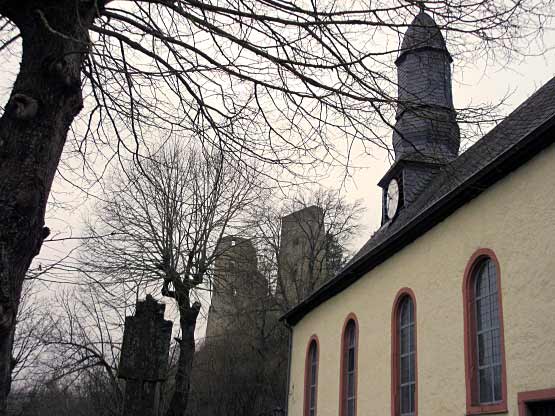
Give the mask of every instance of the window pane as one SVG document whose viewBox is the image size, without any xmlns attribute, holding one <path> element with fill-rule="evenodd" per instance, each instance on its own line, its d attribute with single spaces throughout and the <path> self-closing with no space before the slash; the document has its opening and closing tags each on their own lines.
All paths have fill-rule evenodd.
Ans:
<svg viewBox="0 0 555 416">
<path fill-rule="evenodd" d="M 348 352 L 348 364 L 347 371 L 352 372 L 350 371 L 354 371 L 355 367 L 355 352 L 354 348 L 350 348 Z"/>
<path fill-rule="evenodd" d="M 477 269 L 476 276 L 476 285 L 475 283 L 476 291 L 475 295 L 477 298 L 488 294 L 489 292 L 489 283 L 487 279 L 485 277 L 483 272 L 485 267 L 481 266 Z"/>
<path fill-rule="evenodd" d="M 478 335 L 478 365 L 481 367 L 487 365 L 491 362 L 490 354 L 491 348 L 490 346 L 491 342 L 491 337 L 489 331 Z"/>
<path fill-rule="evenodd" d="M 316 365 L 317 359 L 317 346 L 315 341 L 312 342 L 311 351 L 311 363 L 314 365 Z"/>
<path fill-rule="evenodd" d="M 476 306 L 477 328 L 478 332 L 488 329 L 492 327 L 492 318 L 491 311 L 492 307 L 491 302 L 492 298 L 490 296 L 486 296 L 476 301 Z"/>
<path fill-rule="evenodd" d="M 414 314 L 412 300 L 411 298 L 407 296 L 402 301 L 400 308 L 400 322 L 401 326 L 405 326 L 410 324 L 413 322 L 414 318 Z"/>
<path fill-rule="evenodd" d="M 414 413 L 415 411 L 415 389 L 416 385 L 415 384 L 411 384 L 410 387 L 410 409 L 411 413 Z"/>
<path fill-rule="evenodd" d="M 401 397 L 400 403 L 401 413 L 404 414 L 409 413 L 411 410 L 410 397 L 410 386 L 403 386 L 400 391 Z"/>
<path fill-rule="evenodd" d="M 342 390 L 343 394 L 344 411 L 346 416 L 354 416 L 354 401 L 356 393 L 355 388 L 356 373 L 355 369 L 356 365 L 355 359 L 356 349 L 356 328 L 355 323 L 352 319 L 347 325 L 344 341 L 344 351 L 343 374 L 344 374 Z"/>
<path fill-rule="evenodd" d="M 493 392 L 492 387 L 492 375 L 489 367 L 483 370 L 479 370 L 479 385 L 480 403 L 489 403 L 493 401 L 492 392 Z"/>
<path fill-rule="evenodd" d="M 491 327 L 493 328 L 497 328 L 500 326 L 499 323 L 499 313 L 498 296 L 496 292 L 495 294 L 491 295 L 490 305 L 491 307 Z"/>
<path fill-rule="evenodd" d="M 502 360 L 501 351 L 499 306 L 497 280 L 497 272 L 493 261 L 487 259 L 476 269 L 475 284 L 475 301 L 476 337 L 478 369 L 479 403 L 493 403 L 502 400 L 501 393 L 501 365 Z"/>
<path fill-rule="evenodd" d="M 411 382 L 415 382 L 415 355 L 414 353 L 409 356 L 409 368 L 410 380 Z"/>
<path fill-rule="evenodd" d="M 493 368 L 494 378 L 494 396 L 495 394 L 494 400 L 497 401 L 501 401 L 502 399 L 501 385 L 502 385 L 501 369 L 501 365 L 498 365 Z"/>
<path fill-rule="evenodd" d="M 501 355 L 500 334 L 500 330 L 498 329 L 494 329 L 496 330 L 491 331 L 492 343 L 492 364 L 500 364 L 501 362 Z"/>
<path fill-rule="evenodd" d="M 355 408 L 355 398 L 348 400 L 347 405 L 347 416 L 354 416 L 355 414 L 354 408 Z"/>
<path fill-rule="evenodd" d="M 316 406 L 316 388 L 317 366 L 317 354 L 318 354 L 316 341 L 312 341 L 309 350 L 308 365 L 310 365 L 310 370 L 308 375 L 307 386 L 306 386 L 309 415 L 310 416 L 314 416 L 314 410 Z"/>
<path fill-rule="evenodd" d="M 399 342 L 399 352 L 397 358 L 399 366 L 399 383 L 398 387 L 400 415 L 404 416 L 413 415 L 415 406 L 415 381 L 416 377 L 415 364 L 416 354 L 415 356 L 414 332 L 415 328 L 414 323 L 414 307 L 412 298 L 406 296 L 401 302 L 399 312 L 398 328 Z"/>
<path fill-rule="evenodd" d="M 413 352 L 415 351 L 414 338 L 414 324 L 408 328 L 409 332 L 409 337 L 408 335 L 409 341 L 409 352 Z"/>
<path fill-rule="evenodd" d="M 488 259 L 487 262 L 487 272 L 489 284 L 489 293 L 492 294 L 497 292 L 497 273 L 495 267 L 495 266 L 492 261 Z"/>
<path fill-rule="evenodd" d="M 316 373 L 317 367 L 316 363 L 312 363 L 311 368 L 311 384 L 315 384 L 314 383 L 316 379 Z"/>
<path fill-rule="evenodd" d="M 353 321 L 350 321 L 348 330 L 349 338 L 348 346 L 350 347 L 354 347 L 355 345 L 355 325 Z"/>
<path fill-rule="evenodd" d="M 350 373 L 348 374 L 347 387 L 348 385 L 347 392 L 347 398 L 355 397 L 354 396 L 354 373 Z"/>
<path fill-rule="evenodd" d="M 408 304 L 405 299 L 401 304 L 400 317 L 401 326 L 404 326 L 410 323 L 410 313 L 408 305 Z"/>
<path fill-rule="evenodd" d="M 409 327 L 407 327 L 400 330 L 400 346 L 401 354 L 404 354 L 410 351 L 409 338 Z"/>
<path fill-rule="evenodd" d="M 484 317 L 484 300 L 483 298 L 478 300 L 476 300 L 476 327 L 477 331 L 482 331 L 484 326 L 485 326 Z"/>
<path fill-rule="evenodd" d="M 401 381 L 400 379 L 401 384 L 407 383 L 407 382 L 411 381 L 410 376 L 409 362 L 410 356 L 405 356 L 407 357 L 402 357 L 400 361 L 401 365 L 400 364 L 400 369 Z"/>
</svg>

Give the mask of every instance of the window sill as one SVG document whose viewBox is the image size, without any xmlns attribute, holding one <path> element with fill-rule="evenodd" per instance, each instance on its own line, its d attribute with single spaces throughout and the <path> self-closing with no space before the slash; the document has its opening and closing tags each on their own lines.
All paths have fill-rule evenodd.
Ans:
<svg viewBox="0 0 555 416">
<path fill-rule="evenodd" d="M 467 407 L 466 415 L 469 416 L 488 414 L 495 414 L 508 413 L 507 403 L 502 402 L 502 403 L 490 405 L 485 405 L 479 406 L 479 405 Z"/>
</svg>

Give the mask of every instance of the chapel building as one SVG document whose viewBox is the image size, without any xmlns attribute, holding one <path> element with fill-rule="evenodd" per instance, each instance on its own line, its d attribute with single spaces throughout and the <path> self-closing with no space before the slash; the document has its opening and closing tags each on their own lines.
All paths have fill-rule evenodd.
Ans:
<svg viewBox="0 0 555 416">
<path fill-rule="evenodd" d="M 555 78 L 548 82 L 473 146 L 459 155 L 460 138 L 451 91 L 451 57 L 439 28 L 430 16 L 421 11 L 407 30 L 397 62 L 399 103 L 393 135 L 395 162 L 378 185 L 383 189 L 382 225 L 342 271 L 282 317 L 291 330 L 287 415 L 292 416 L 449 416 L 495 414 L 515 416 L 555 416 L 555 108 Z"/>
</svg>

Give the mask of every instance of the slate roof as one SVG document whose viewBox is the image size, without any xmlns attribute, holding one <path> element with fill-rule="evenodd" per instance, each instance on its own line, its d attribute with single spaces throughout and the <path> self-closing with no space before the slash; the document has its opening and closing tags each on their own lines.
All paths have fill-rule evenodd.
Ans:
<svg viewBox="0 0 555 416">
<path fill-rule="evenodd" d="M 430 182 L 426 190 L 411 204 L 399 212 L 392 222 L 384 224 L 366 243 L 338 275 L 291 310 L 282 317 L 288 324 L 293 325 L 314 308 L 343 290 L 374 267 L 381 263 L 434 226 L 460 207 L 529 159 L 555 140 L 555 77 L 537 91 L 487 134 L 456 159 L 442 168 Z"/>
<path fill-rule="evenodd" d="M 409 26 L 404 36 L 401 48 L 400 58 L 405 53 L 420 48 L 430 48 L 443 50 L 448 53 L 444 38 L 439 27 L 432 17 L 427 14 L 422 10 L 414 19 Z"/>
</svg>

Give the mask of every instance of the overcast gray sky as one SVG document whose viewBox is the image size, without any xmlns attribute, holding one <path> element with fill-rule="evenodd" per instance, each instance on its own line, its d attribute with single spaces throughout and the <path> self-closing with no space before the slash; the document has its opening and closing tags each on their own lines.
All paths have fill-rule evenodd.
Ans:
<svg viewBox="0 0 555 416">
<path fill-rule="evenodd" d="M 455 106 L 460 108 L 472 103 L 491 102 L 495 103 L 507 95 L 511 94 L 504 111 L 506 115 L 521 103 L 542 85 L 555 75 L 555 31 L 547 31 L 544 38 L 546 53 L 541 56 L 515 57 L 509 66 L 503 67 L 490 63 L 479 61 L 461 66 L 455 56 L 453 91 Z M 349 200 L 362 199 L 368 210 L 363 220 L 364 232 L 354 240 L 351 249 L 356 250 L 364 243 L 379 225 L 381 214 L 381 192 L 377 184 L 391 163 L 386 152 L 377 148 L 372 150 L 372 155 L 368 155 L 360 145 L 355 147 L 353 163 L 360 168 L 353 171 L 353 176 L 345 181 L 342 170 L 333 170 L 329 177 L 322 181 L 322 185 L 333 188 L 341 188 L 344 196 Z M 86 205 L 76 204 L 77 209 L 73 212 L 51 213 L 46 222 L 54 234 L 67 235 L 71 233 L 79 236 Z M 18 58 L 14 57 L 11 61 L 0 63 L 3 75 L 0 79 L 0 104 L 4 105 L 8 97 L 18 66 Z M 55 256 L 63 256 L 72 245 L 51 245 L 38 256 L 48 258 Z M 72 187 L 58 184 L 58 191 L 68 192 L 63 197 L 73 201 L 83 198 Z"/>
</svg>

